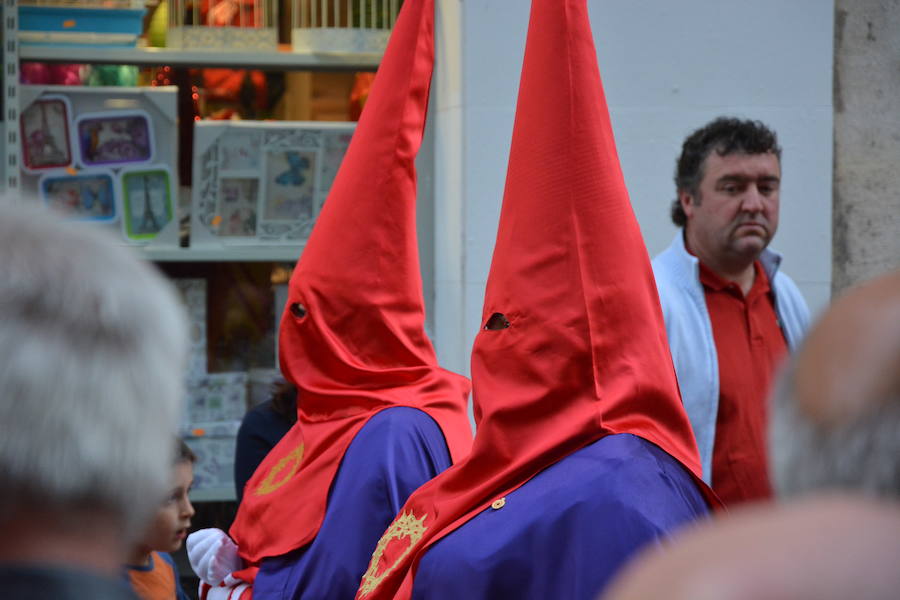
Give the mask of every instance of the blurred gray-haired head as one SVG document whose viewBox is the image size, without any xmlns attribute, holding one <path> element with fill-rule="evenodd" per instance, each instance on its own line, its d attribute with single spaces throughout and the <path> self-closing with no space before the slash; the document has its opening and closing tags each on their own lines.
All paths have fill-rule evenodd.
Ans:
<svg viewBox="0 0 900 600">
<path fill-rule="evenodd" d="M 100 511 L 120 522 L 125 536 L 138 535 L 146 518 L 158 505 L 171 483 L 171 459 L 183 398 L 183 368 L 187 345 L 185 317 L 174 291 L 153 266 L 138 259 L 132 251 L 86 224 L 60 221 L 56 216 L 29 206 L 0 198 L 0 421 L 3 425 L 0 446 L 0 520 L 14 518 L 19 510 L 39 511 L 65 519 L 65 514 L 86 510 Z"/>
<path fill-rule="evenodd" d="M 819 490 L 854 490 L 880 497 L 900 499 L 900 270 L 861 284 L 836 300 L 816 324 L 779 379 L 773 394 L 769 441 L 771 466 L 776 492 L 782 498 Z"/>
</svg>

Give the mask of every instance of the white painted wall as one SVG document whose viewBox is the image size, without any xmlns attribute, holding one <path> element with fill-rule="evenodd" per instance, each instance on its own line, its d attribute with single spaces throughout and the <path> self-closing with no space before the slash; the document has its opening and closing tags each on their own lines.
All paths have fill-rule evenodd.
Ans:
<svg viewBox="0 0 900 600">
<path fill-rule="evenodd" d="M 588 0 L 601 69 L 626 182 L 651 255 L 665 248 L 677 230 L 668 219 L 668 206 L 674 195 L 672 172 L 682 141 L 690 132 L 718 115 L 729 114 L 762 120 L 777 131 L 784 150 L 781 225 L 772 247 L 786 254 L 783 269 L 796 280 L 815 313 L 828 303 L 831 273 L 833 1 L 827 0 L 652 0 L 634 1 Z M 435 149 L 435 295 L 432 319 L 438 352 L 444 366 L 467 373 L 471 343 L 480 323 L 484 287 L 490 263 L 501 202 L 530 5 L 527 0 L 438 0 L 438 62 L 436 78 Z"/>
</svg>

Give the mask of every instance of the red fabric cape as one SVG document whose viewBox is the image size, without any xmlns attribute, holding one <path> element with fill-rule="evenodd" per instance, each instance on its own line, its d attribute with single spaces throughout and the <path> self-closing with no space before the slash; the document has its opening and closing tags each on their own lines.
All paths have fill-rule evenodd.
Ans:
<svg viewBox="0 0 900 600">
<path fill-rule="evenodd" d="M 298 422 L 264 460 L 249 481 L 230 534 L 237 541 L 242 558 L 251 562 L 292 551 L 309 543 L 317 533 L 325 513 L 328 491 L 347 447 L 361 427 L 378 411 L 395 406 L 417 407 L 431 416 L 441 427 L 454 462 L 464 456 L 471 444 L 471 429 L 465 409 L 470 386 L 466 378 L 440 368 L 424 327 L 424 305 L 415 231 L 416 177 L 414 161 L 423 135 L 434 56 L 434 0 L 406 0 L 353 139 L 323 209 L 291 279 L 280 331 L 281 368 L 286 377 L 298 386 Z"/>
<path fill-rule="evenodd" d="M 553 463 L 609 434 L 632 433 L 658 445 L 699 478 L 701 464 L 688 419 L 682 406 L 649 257 L 629 201 L 620 167 L 597 63 L 585 0 L 533 0 L 502 210 L 483 311 L 485 327 L 498 312 L 510 323 L 506 329 L 483 329 L 475 340 L 471 364 L 478 426 L 471 455 L 415 491 L 379 543 L 356 598 L 365 600 L 408 599 L 411 593 L 417 563 L 431 545 Z"/>
</svg>

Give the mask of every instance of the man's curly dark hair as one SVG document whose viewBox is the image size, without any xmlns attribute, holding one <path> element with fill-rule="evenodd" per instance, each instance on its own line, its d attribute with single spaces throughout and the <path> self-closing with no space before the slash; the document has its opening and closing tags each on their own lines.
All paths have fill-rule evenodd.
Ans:
<svg viewBox="0 0 900 600">
<path fill-rule="evenodd" d="M 685 190 L 696 198 L 703 175 L 703 167 L 706 159 L 714 149 L 721 156 L 737 153 L 760 154 L 771 152 L 780 160 L 781 150 L 775 132 L 759 121 L 738 119 L 733 117 L 719 117 L 691 134 L 683 143 L 682 152 L 676 164 L 674 179 L 678 196 Z M 677 196 L 671 207 L 671 219 L 677 226 L 682 227 L 686 224 L 687 218 Z"/>
</svg>

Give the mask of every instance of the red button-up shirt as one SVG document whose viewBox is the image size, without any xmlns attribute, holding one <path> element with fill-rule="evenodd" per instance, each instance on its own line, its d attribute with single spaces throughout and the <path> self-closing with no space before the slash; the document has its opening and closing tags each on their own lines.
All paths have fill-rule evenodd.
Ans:
<svg viewBox="0 0 900 600">
<path fill-rule="evenodd" d="M 768 416 L 767 399 L 774 372 L 787 350 L 785 339 L 778 322 L 769 281 L 758 260 L 754 265 L 755 277 L 753 286 L 745 297 L 738 284 L 724 279 L 700 263 L 700 280 L 703 285 L 718 357 L 720 391 L 713 459 L 712 487 L 726 504 L 771 497 L 766 446 Z"/>
</svg>

